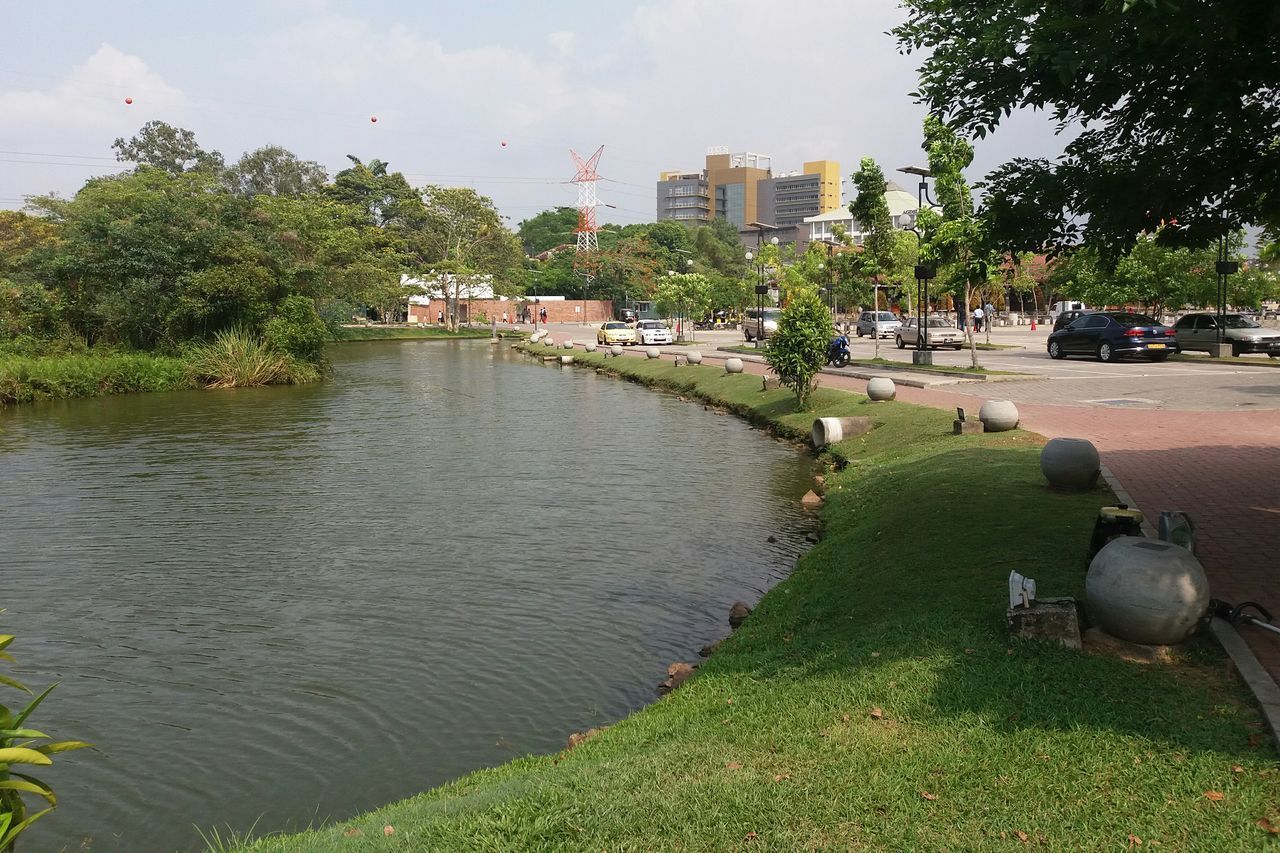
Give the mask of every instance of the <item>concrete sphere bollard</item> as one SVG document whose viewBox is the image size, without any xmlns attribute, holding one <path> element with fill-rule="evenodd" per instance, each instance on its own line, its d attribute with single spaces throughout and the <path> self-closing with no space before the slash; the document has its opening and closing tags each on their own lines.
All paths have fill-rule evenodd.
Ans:
<svg viewBox="0 0 1280 853">
<path fill-rule="evenodd" d="M 622 345 L 611 345 L 610 352 L 612 356 L 617 357 L 622 356 L 624 351 Z"/>
<path fill-rule="evenodd" d="M 854 417 L 838 418 L 828 417 L 815 419 L 811 429 L 811 439 L 815 448 L 820 449 L 848 438 L 854 437 L 869 432 L 873 425 L 872 419 L 868 417 Z"/>
<path fill-rule="evenodd" d="M 989 400 L 982 404 L 979 411 L 979 419 L 983 424 L 985 432 L 996 432 L 1012 430 L 1018 425 L 1020 418 L 1018 410 L 1012 401 L 1004 400 Z"/>
<path fill-rule="evenodd" d="M 1091 562 L 1086 578 L 1086 593 L 1089 615 L 1105 632 L 1131 642 L 1153 645 L 1178 643 L 1190 636 L 1210 604 L 1209 584 L 1202 566 L 1191 552 L 1172 543 L 1125 535 L 1113 540 L 1101 549 Z"/>
<path fill-rule="evenodd" d="M 1100 457 L 1094 445 L 1087 440 L 1074 438 L 1053 438 L 1045 445 L 1040 456 L 1041 470 L 1052 488 L 1065 491 L 1086 491 L 1094 486 L 1100 471 Z"/>
<path fill-rule="evenodd" d="M 702 363 L 702 354 L 698 351 L 688 351 L 685 356 L 687 363 L 691 365 L 697 365 Z"/>
<path fill-rule="evenodd" d="M 565 350 L 572 349 L 575 344 L 573 340 L 569 339 L 563 342 L 563 346 Z"/>
<path fill-rule="evenodd" d="M 533 333 L 530 337 L 530 342 L 538 342 L 548 334 L 545 330 L 541 330 Z"/>
<path fill-rule="evenodd" d="M 597 342 L 589 341 L 584 344 L 584 350 L 587 352 L 595 352 L 597 348 Z"/>
<path fill-rule="evenodd" d="M 555 348 L 556 344 L 554 339 L 548 336 L 549 337 L 544 337 L 541 343 L 546 346 Z"/>
<path fill-rule="evenodd" d="M 890 401 L 895 399 L 896 395 L 896 386 L 892 379 L 884 377 L 875 377 L 868 381 L 866 392 L 868 397 L 871 401 Z"/>
<path fill-rule="evenodd" d="M 564 365 L 572 364 L 575 358 L 571 355 L 560 355 L 560 363 Z"/>
<path fill-rule="evenodd" d="M 656 347 L 650 347 L 645 350 L 646 357 L 649 359 L 657 359 L 661 357 L 661 350 Z"/>
<path fill-rule="evenodd" d="M 742 360 L 738 358 L 729 358 L 725 360 L 724 368 L 727 374 L 737 374 L 742 373 L 744 369 L 744 365 Z"/>
</svg>

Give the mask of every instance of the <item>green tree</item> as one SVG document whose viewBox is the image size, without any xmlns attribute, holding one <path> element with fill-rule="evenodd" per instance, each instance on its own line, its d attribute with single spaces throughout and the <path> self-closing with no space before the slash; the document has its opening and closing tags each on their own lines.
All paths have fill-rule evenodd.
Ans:
<svg viewBox="0 0 1280 853">
<path fill-rule="evenodd" d="M 1087 3 L 1046 0 L 905 0 L 909 18 L 893 31 L 903 52 L 922 52 L 919 94 L 928 107 L 967 135 L 986 136 L 1016 109 L 1047 109 L 1061 128 L 1081 128 L 1057 161 L 1015 159 L 988 179 L 988 196 L 1015 198 L 1018 203 L 992 219 L 1004 248 L 1020 250 L 1075 243 L 1080 233 L 1112 263 L 1144 232 L 1153 233 L 1161 220 L 1175 219 L 1185 227 L 1162 234 L 1166 241 L 1206 246 L 1226 228 L 1243 223 L 1280 224 L 1280 197 L 1275 179 L 1280 170 L 1280 17 L 1272 0 L 1224 0 L 1214 3 L 1179 0 L 1099 0 Z"/>
<path fill-rule="evenodd" d="M 362 210 L 369 224 L 379 227 L 404 227 L 411 223 L 420 222 L 423 216 L 423 205 L 421 195 L 409 185 L 402 173 L 389 171 L 388 162 L 375 159 L 366 164 L 353 155 L 346 155 L 354 165 L 335 174 L 333 184 L 325 188 L 325 194 L 333 200 Z"/>
<path fill-rule="evenodd" d="M 145 124 L 134 137 L 127 141 L 118 137 L 112 145 L 118 161 L 136 163 L 140 166 L 149 166 L 176 175 L 189 171 L 202 171 L 216 174 L 222 171 L 224 163 L 223 157 L 218 151 L 206 151 L 199 146 L 192 131 L 175 127 L 161 121 L 150 121 Z"/>
<path fill-rule="evenodd" d="M 826 350 L 831 337 L 831 322 L 830 313 L 815 289 L 811 287 L 799 287 L 792 292 L 778 322 L 778 330 L 770 339 L 765 355 L 770 368 L 779 378 L 780 383 L 794 391 L 797 411 L 807 410 L 811 394 L 817 386 L 817 378 L 825 361 Z"/>
<path fill-rule="evenodd" d="M 975 215 L 972 195 L 962 172 L 973 160 L 973 148 L 937 117 L 930 114 L 924 121 L 925 147 L 941 212 L 926 208 L 918 212 L 918 226 L 924 235 L 921 248 L 922 259 L 939 265 L 939 283 L 942 289 L 952 293 L 957 302 L 964 300 L 957 310 L 968 312 L 975 288 L 986 285 L 998 274 L 999 258 L 989 249 L 983 221 Z M 977 350 L 971 324 L 966 324 L 973 368 L 978 368 Z M 921 322 L 926 324 L 930 306 L 924 305 L 916 310 Z"/>
<path fill-rule="evenodd" d="M 558 207 L 543 211 L 530 218 L 519 223 L 517 233 L 520 242 L 526 254 L 536 255 L 558 246 L 575 242 L 572 233 L 577 225 L 577 210 L 566 207 Z"/>
<path fill-rule="evenodd" d="M 859 170 L 852 177 L 856 192 L 855 198 L 848 207 L 864 236 L 860 258 L 862 275 L 870 279 L 875 310 L 879 310 L 879 288 L 884 282 L 885 277 L 894 270 L 897 255 L 899 231 L 894 227 L 885 197 L 887 182 L 882 170 L 872 157 L 863 157 Z M 879 357 L 880 336 L 873 333 L 875 357 Z"/>
<path fill-rule="evenodd" d="M 425 209 L 421 227 L 413 230 L 409 237 L 419 264 L 430 264 L 435 271 L 447 274 L 445 281 L 446 298 L 449 303 L 448 322 L 451 329 L 457 329 L 458 303 L 464 290 L 470 294 L 472 287 L 486 280 L 492 284 L 495 293 L 515 293 L 523 284 L 521 273 L 523 254 L 516 236 L 504 227 L 491 199 L 477 194 L 472 188 L 429 186 L 424 189 Z M 417 272 L 431 274 L 420 266 Z"/>
<path fill-rule="evenodd" d="M 327 185 L 328 177 L 325 168 L 317 162 L 300 160 L 295 154 L 279 146 L 269 145 L 244 154 L 226 173 L 226 182 L 233 192 L 250 197 L 257 195 L 284 196 L 296 196 L 318 193 Z"/>
<path fill-rule="evenodd" d="M 657 310 L 664 316 L 675 316 L 681 320 L 682 330 L 692 319 L 705 316 L 711 307 L 711 289 L 709 280 L 700 273 L 672 273 L 659 278 L 654 293 Z"/>
</svg>

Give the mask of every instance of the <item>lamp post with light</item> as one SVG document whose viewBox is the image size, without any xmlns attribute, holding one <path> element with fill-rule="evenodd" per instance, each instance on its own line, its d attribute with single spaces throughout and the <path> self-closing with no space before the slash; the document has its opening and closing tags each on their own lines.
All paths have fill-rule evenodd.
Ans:
<svg viewBox="0 0 1280 853">
<path fill-rule="evenodd" d="M 936 276 L 936 267 L 917 262 L 914 272 L 917 284 L 918 312 L 918 327 L 916 349 L 913 353 L 913 364 L 932 365 L 932 352 L 928 350 L 928 325 L 929 303 L 928 281 Z M 927 180 L 933 174 L 926 168 L 910 166 L 896 170 L 903 173 L 918 176 L 918 203 L 916 214 L 923 210 L 927 201 L 930 208 L 938 207 L 929 196 Z M 916 226 L 917 218 L 908 213 L 903 213 L 899 218 L 898 223 L 904 230 L 909 231 L 917 237 L 918 251 L 923 245 L 922 235 Z"/>
</svg>

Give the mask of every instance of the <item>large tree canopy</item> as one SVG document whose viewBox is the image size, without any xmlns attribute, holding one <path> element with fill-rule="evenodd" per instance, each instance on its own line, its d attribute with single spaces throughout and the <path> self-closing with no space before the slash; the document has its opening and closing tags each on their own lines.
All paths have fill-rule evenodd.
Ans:
<svg viewBox="0 0 1280 853">
<path fill-rule="evenodd" d="M 1180 225 L 1160 232 L 1165 241 L 1203 244 L 1243 222 L 1275 226 L 1280 216 L 1280 5 L 1272 0 L 905 0 L 909 19 L 894 30 L 903 51 L 927 53 L 921 68 L 920 98 L 963 133 L 983 137 L 1015 110 L 1027 107 L 1048 109 L 1062 129 L 1081 130 L 1058 161 L 1019 159 L 1008 164 L 988 181 L 989 197 L 1011 199 L 991 221 L 999 241 L 1014 249 L 1069 242 L 1081 237 L 1113 258 L 1131 245 L 1139 232 L 1155 232 L 1163 219 Z"/>
</svg>

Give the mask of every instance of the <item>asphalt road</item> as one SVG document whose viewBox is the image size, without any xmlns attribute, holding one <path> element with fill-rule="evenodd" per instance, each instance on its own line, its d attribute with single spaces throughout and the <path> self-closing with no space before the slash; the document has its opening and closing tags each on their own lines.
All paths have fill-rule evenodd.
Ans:
<svg viewBox="0 0 1280 853">
<path fill-rule="evenodd" d="M 1049 359 L 1045 348 L 1049 330 L 1041 326 L 1035 333 L 1024 326 L 994 328 L 989 341 L 1016 349 L 978 352 L 979 364 L 988 369 L 1026 374 L 1026 378 L 999 381 L 999 396 L 1019 402 L 1079 407 L 1201 411 L 1238 411 L 1280 409 L 1280 360 L 1258 355 L 1213 360 L 1197 354 L 1161 363 L 1138 360 L 1124 360 L 1107 365 L 1088 358 Z M 694 347 L 713 357 L 718 347 L 744 344 L 742 333 L 736 330 L 696 332 L 696 343 L 662 347 L 668 352 L 681 352 Z M 991 382 L 970 381 L 913 372 L 909 374 L 956 393 L 990 397 L 994 389 Z M 552 325 L 553 336 L 583 342 L 595 338 L 595 327 L 572 325 Z M 961 351 L 935 350 L 934 364 L 967 367 L 972 363 L 968 348 Z M 898 350 L 891 339 L 880 340 L 879 357 L 911 364 L 911 349 Z M 870 359 L 876 352 L 872 340 L 850 336 L 851 349 L 856 359 Z M 986 333 L 981 333 L 978 341 L 986 342 Z"/>
</svg>

